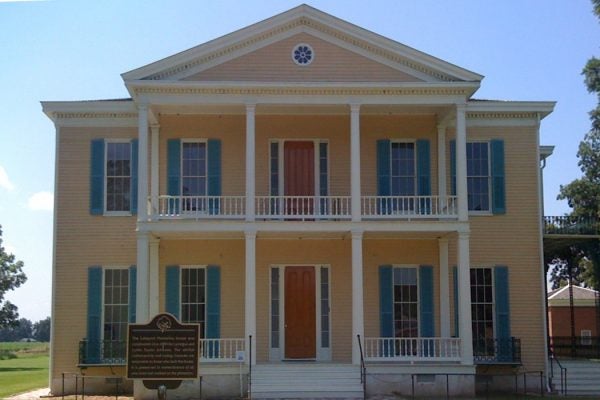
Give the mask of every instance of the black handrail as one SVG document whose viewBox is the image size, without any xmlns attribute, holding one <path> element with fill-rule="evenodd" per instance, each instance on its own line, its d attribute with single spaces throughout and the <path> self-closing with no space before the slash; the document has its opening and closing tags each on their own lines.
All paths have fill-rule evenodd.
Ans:
<svg viewBox="0 0 600 400">
<path fill-rule="evenodd" d="M 252 335 L 249 335 L 249 363 L 248 384 L 248 398 L 252 400 Z"/>
<path fill-rule="evenodd" d="M 360 354 L 361 370 L 361 382 L 363 386 L 363 400 L 367 399 L 366 398 L 366 367 L 365 365 L 363 353 L 362 346 L 360 338 L 360 334 L 357 334 L 357 337 Z"/>
<path fill-rule="evenodd" d="M 553 360 L 557 362 L 558 366 L 560 369 L 560 375 L 561 389 L 560 393 L 566 396 L 567 394 L 567 368 L 562 366 L 558 358 L 557 359 L 553 353 L 552 353 L 550 357 L 551 367 L 552 369 L 552 362 Z"/>
</svg>

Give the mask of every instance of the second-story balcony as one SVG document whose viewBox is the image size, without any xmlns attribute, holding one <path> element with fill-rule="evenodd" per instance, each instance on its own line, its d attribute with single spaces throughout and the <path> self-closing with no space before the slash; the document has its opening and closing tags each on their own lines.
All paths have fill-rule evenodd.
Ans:
<svg viewBox="0 0 600 400">
<path fill-rule="evenodd" d="M 329 220 L 333 221 L 350 220 L 352 216 L 351 196 L 255 196 L 255 216 L 256 220 Z M 363 220 L 411 220 L 456 219 L 458 214 L 457 196 L 361 196 L 360 207 L 360 215 Z M 246 196 L 177 196 L 161 195 L 158 199 L 156 209 L 151 211 L 154 217 L 160 220 L 193 219 L 233 220 L 246 218 Z"/>
</svg>

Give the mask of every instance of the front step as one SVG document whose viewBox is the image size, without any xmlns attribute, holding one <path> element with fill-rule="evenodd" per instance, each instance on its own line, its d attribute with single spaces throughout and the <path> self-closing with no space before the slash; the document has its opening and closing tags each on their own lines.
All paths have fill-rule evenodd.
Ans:
<svg viewBox="0 0 600 400">
<path fill-rule="evenodd" d="M 283 363 L 279 364 L 258 365 L 252 369 L 252 398 L 260 399 L 287 398 L 341 398 L 358 399 L 363 397 L 363 387 L 361 383 L 359 366 L 340 364 L 316 364 L 312 363 L 292 364 Z"/>
<path fill-rule="evenodd" d="M 600 363 L 586 360 L 561 360 L 561 365 L 567 369 L 567 395 L 600 395 L 600 382 L 598 378 L 600 377 Z M 558 376 L 555 385 L 555 389 L 560 392 L 562 389 Z"/>
</svg>

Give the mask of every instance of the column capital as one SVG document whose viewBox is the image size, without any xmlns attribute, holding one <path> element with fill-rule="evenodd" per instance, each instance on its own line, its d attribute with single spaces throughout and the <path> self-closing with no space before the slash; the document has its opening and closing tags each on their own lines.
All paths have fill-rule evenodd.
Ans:
<svg viewBox="0 0 600 400">
<path fill-rule="evenodd" d="M 147 232 L 143 231 L 139 231 L 135 233 L 137 234 L 136 235 L 137 239 L 143 239 L 150 240 L 150 234 Z"/>
<path fill-rule="evenodd" d="M 152 246 L 158 246 L 160 243 L 160 238 L 154 236 L 150 236 L 149 239 L 149 245 Z"/>
<path fill-rule="evenodd" d="M 245 227 L 244 234 L 246 239 L 255 239 L 257 235 L 257 229 L 254 227 L 247 227 L 246 229 Z"/>
<path fill-rule="evenodd" d="M 160 124 L 156 123 L 151 123 L 150 126 L 151 130 L 154 131 L 160 129 Z"/>
<path fill-rule="evenodd" d="M 148 111 L 149 107 L 149 104 L 145 103 L 140 103 L 142 104 L 137 104 L 137 107 L 138 111 Z"/>
<path fill-rule="evenodd" d="M 449 239 L 445 237 L 441 237 L 443 238 L 438 238 L 438 243 L 443 244 L 447 244 L 449 241 Z"/>
<path fill-rule="evenodd" d="M 458 103 L 457 102 L 456 107 L 457 112 L 465 112 L 467 107 L 466 103 Z"/>
<path fill-rule="evenodd" d="M 245 104 L 246 108 L 246 112 L 255 112 L 256 108 L 256 103 L 247 103 Z"/>
<path fill-rule="evenodd" d="M 459 240 L 468 240 L 470 237 L 470 233 L 468 232 L 458 232 L 458 236 Z"/>
<path fill-rule="evenodd" d="M 364 229 L 360 228 L 352 228 L 350 232 L 351 232 L 351 235 L 352 239 L 362 239 L 364 235 Z"/>
<path fill-rule="evenodd" d="M 352 113 L 358 113 L 360 110 L 361 104 L 359 103 L 350 103 L 349 105 Z"/>
<path fill-rule="evenodd" d="M 446 122 L 440 122 L 442 123 L 438 123 L 436 126 L 438 133 L 440 133 L 445 134 L 446 128 L 447 130 L 448 123 Z"/>
</svg>

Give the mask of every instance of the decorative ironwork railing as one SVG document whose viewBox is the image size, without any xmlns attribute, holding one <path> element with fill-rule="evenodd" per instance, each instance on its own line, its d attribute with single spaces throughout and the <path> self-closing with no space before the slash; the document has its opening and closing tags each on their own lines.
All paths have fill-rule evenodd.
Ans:
<svg viewBox="0 0 600 400">
<path fill-rule="evenodd" d="M 477 364 L 493 364 L 497 363 L 514 364 L 521 364 L 521 341 L 517 338 L 512 337 L 505 339 L 473 339 L 473 348 L 474 362 Z"/>
<path fill-rule="evenodd" d="M 455 218 L 458 214 L 458 202 L 456 196 L 362 196 L 361 207 L 361 213 L 364 218 L 371 219 L 388 219 L 405 218 L 409 219 L 426 218 Z"/>
<path fill-rule="evenodd" d="M 263 219 L 294 219 L 298 220 L 313 219 L 347 219 L 351 217 L 351 196 L 256 196 L 256 217 Z"/>
<path fill-rule="evenodd" d="M 544 216 L 544 234 L 555 235 L 600 235 L 600 223 L 598 218 L 567 216 Z"/>
<path fill-rule="evenodd" d="M 365 360 L 370 361 L 421 361 L 425 360 L 434 361 L 460 361 L 461 352 L 460 349 L 460 338 L 380 338 L 364 338 L 364 346 Z"/>
</svg>

